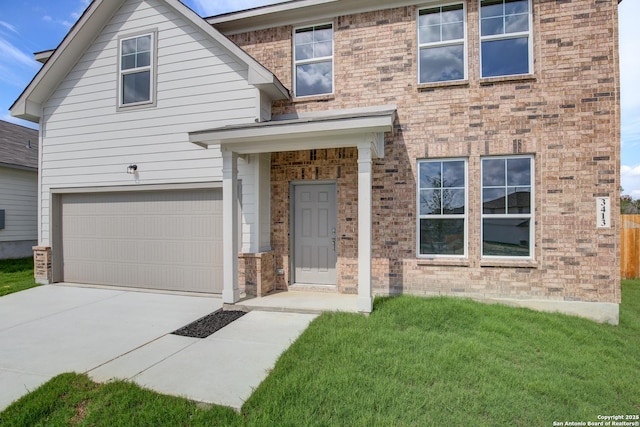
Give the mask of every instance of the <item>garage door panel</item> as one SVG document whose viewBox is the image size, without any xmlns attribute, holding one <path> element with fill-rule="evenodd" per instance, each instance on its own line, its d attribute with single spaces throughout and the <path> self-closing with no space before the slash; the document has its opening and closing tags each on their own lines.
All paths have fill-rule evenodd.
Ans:
<svg viewBox="0 0 640 427">
<path fill-rule="evenodd" d="M 218 293 L 222 292 L 222 197 L 220 189 L 194 190 L 81 194 L 62 195 L 62 235 L 63 281 L 71 282 L 170 290 Z"/>
</svg>

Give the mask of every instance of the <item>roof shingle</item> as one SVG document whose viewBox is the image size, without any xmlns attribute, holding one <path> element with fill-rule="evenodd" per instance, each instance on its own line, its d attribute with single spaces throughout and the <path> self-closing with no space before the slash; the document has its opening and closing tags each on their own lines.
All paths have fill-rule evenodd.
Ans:
<svg viewBox="0 0 640 427">
<path fill-rule="evenodd" d="M 38 160 L 38 131 L 36 130 L 0 120 L 0 166 L 33 170 L 37 170 Z"/>
</svg>

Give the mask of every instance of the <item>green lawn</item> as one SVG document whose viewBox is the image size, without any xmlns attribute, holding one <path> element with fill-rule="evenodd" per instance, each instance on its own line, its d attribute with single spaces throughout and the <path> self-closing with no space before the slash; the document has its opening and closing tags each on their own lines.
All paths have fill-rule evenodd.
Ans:
<svg viewBox="0 0 640 427">
<path fill-rule="evenodd" d="M 554 421 L 597 422 L 597 415 L 640 414 L 640 281 L 624 281 L 619 326 L 599 324 L 584 319 L 495 305 L 486 305 L 463 299 L 402 297 L 376 300 L 374 312 L 368 317 L 354 314 L 336 313 L 321 315 L 282 356 L 271 373 L 245 404 L 240 414 L 222 407 L 202 408 L 187 400 L 159 395 L 125 382 L 96 385 L 82 375 L 66 374 L 57 377 L 0 413 L 0 426 L 114 426 L 193 426 L 204 425 L 307 426 L 552 426 Z"/>
<path fill-rule="evenodd" d="M 27 258 L 4 260 L 0 260 L 0 296 L 2 296 L 37 286 L 34 279 L 34 271 L 33 258 Z"/>
</svg>

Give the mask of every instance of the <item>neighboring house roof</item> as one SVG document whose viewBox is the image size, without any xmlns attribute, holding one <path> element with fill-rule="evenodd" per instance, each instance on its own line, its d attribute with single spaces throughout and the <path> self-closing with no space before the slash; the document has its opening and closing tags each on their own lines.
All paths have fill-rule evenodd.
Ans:
<svg viewBox="0 0 640 427">
<path fill-rule="evenodd" d="M 38 131 L 36 130 L 0 120 L 0 166 L 5 167 L 29 170 L 37 171 L 38 161 Z"/>
<path fill-rule="evenodd" d="M 10 109 L 12 115 L 29 121 L 38 122 L 40 118 L 43 104 L 58 85 L 75 65 L 79 57 L 85 52 L 119 8 L 123 5 L 126 0 L 94 0 L 89 6 L 50 57 L 45 59 L 44 65 Z M 165 3 L 197 28 L 204 34 L 209 36 L 235 59 L 248 67 L 248 83 L 264 91 L 273 99 L 289 99 L 289 92 L 271 72 L 194 12 L 178 0 L 158 0 Z"/>
</svg>

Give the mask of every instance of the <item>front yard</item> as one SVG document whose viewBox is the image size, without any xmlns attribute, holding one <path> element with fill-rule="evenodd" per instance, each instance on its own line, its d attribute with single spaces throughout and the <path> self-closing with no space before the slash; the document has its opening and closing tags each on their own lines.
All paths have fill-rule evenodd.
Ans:
<svg viewBox="0 0 640 427">
<path fill-rule="evenodd" d="M 640 415 L 640 281 L 624 281 L 619 326 L 598 324 L 588 320 L 451 298 L 420 298 L 406 296 L 376 300 L 374 312 L 368 318 L 356 314 L 330 313 L 320 316 L 281 357 L 273 370 L 245 404 L 240 414 L 223 407 L 203 408 L 188 400 L 160 395 L 126 382 L 95 384 L 84 375 L 62 374 L 16 402 L 0 414 L 0 426 L 103 426 L 124 425 L 149 426 L 250 425 L 259 426 L 346 425 L 415 426 L 551 426 L 555 423 L 598 421 L 598 415 Z"/>
</svg>

